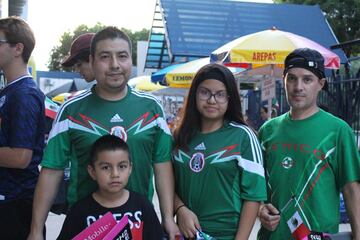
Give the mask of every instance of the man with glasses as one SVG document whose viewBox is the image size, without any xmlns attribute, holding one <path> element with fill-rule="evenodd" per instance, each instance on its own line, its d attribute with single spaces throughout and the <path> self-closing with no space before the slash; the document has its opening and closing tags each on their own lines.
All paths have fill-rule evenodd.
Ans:
<svg viewBox="0 0 360 240">
<path fill-rule="evenodd" d="M 29 233 L 32 213 L 32 202 L 35 185 L 37 181 L 39 173 L 38 166 L 42 157 L 44 145 L 45 125 L 45 121 L 44 104 L 45 96 L 36 85 L 28 70 L 27 64 L 35 44 L 34 34 L 26 22 L 19 18 L 14 17 L 0 19 L 0 68 L 3 72 L 5 77 L 5 86 L 0 93 L 0 212 L 0 227 L 1 239 L 25 239 Z"/>
</svg>

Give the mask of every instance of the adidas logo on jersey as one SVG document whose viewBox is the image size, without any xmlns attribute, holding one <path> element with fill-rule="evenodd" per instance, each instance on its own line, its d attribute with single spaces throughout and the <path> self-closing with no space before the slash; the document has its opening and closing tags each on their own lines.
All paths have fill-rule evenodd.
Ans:
<svg viewBox="0 0 360 240">
<path fill-rule="evenodd" d="M 118 115 L 120 114 L 116 114 L 111 118 L 110 122 L 123 122 L 123 119 Z"/>
<path fill-rule="evenodd" d="M 199 151 L 200 150 L 206 150 L 205 144 L 202 142 L 201 144 L 197 145 L 194 149 Z"/>
</svg>

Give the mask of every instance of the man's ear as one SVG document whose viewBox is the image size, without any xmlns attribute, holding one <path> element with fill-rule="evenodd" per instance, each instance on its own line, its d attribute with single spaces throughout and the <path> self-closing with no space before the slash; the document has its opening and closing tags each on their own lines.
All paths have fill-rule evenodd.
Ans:
<svg viewBox="0 0 360 240">
<path fill-rule="evenodd" d="M 87 170 L 89 174 L 93 180 L 96 180 L 95 170 L 93 166 L 89 165 L 87 166 Z"/>
<path fill-rule="evenodd" d="M 19 57 L 20 55 L 20 58 L 23 52 L 24 48 L 24 47 L 23 43 L 16 43 L 15 48 L 16 52 L 16 56 Z"/>
<path fill-rule="evenodd" d="M 325 85 L 326 81 L 326 79 L 325 78 L 321 78 L 319 81 L 320 85 L 321 85 L 321 89 L 323 89 Z"/>
</svg>

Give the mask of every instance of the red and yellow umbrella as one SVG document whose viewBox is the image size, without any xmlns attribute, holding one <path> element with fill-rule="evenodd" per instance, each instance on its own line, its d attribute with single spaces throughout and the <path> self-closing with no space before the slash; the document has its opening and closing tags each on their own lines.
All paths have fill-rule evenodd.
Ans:
<svg viewBox="0 0 360 240">
<path fill-rule="evenodd" d="M 262 31 L 241 37 L 226 44 L 211 53 L 211 62 L 221 62 L 228 66 L 237 66 L 237 64 L 249 63 L 257 65 L 274 64 L 283 64 L 285 59 L 288 54 L 297 48 L 309 48 L 314 49 L 321 53 L 325 60 L 325 68 L 338 69 L 340 65 L 340 58 L 333 52 L 321 45 L 307 38 L 288 32 L 278 30 L 275 27 L 274 29 Z"/>
</svg>

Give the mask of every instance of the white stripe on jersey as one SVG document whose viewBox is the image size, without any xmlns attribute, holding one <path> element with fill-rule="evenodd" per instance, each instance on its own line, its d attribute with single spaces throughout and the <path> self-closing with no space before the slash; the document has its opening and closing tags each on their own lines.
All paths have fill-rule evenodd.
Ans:
<svg viewBox="0 0 360 240">
<path fill-rule="evenodd" d="M 49 134 L 48 141 L 55 136 L 63 132 L 65 132 L 69 130 L 69 121 L 70 120 L 66 119 L 60 122 L 55 122 L 53 125 L 51 130 Z"/>
<path fill-rule="evenodd" d="M 92 94 L 91 90 L 90 89 L 66 101 L 61 105 L 59 110 L 54 121 L 52 125 L 51 132 L 50 130 L 48 141 L 55 136 L 63 132 L 68 131 L 69 127 L 69 121 L 68 119 L 62 120 L 64 121 L 59 122 L 60 117 L 62 114 L 65 108 L 71 104 L 76 102 Z"/>
<path fill-rule="evenodd" d="M 254 132 L 248 127 L 244 125 L 231 122 L 230 124 L 231 126 L 243 129 L 248 135 L 250 140 L 250 143 L 252 154 L 256 163 L 261 163 L 259 164 L 263 165 L 263 160 L 262 151 L 260 145 L 256 136 Z"/>
<path fill-rule="evenodd" d="M 166 120 L 162 117 L 158 117 L 157 119 L 158 125 L 166 134 L 171 135 L 171 133 L 170 129 L 167 124 Z"/>
<path fill-rule="evenodd" d="M 315 173 L 319 165 L 324 162 L 324 161 L 330 154 L 334 152 L 336 147 L 333 147 L 333 148 L 329 150 L 326 154 L 324 159 L 318 161 L 318 162 L 315 166 L 313 170 L 308 178 L 301 191 L 299 195 L 298 194 L 298 198 L 299 200 L 302 196 L 307 186 L 310 182 L 310 181 Z M 296 201 L 295 206 L 300 206 L 298 202 L 297 203 Z"/>
<path fill-rule="evenodd" d="M 141 92 L 135 90 L 131 88 L 132 93 L 137 96 L 140 97 L 142 97 L 150 99 L 155 101 L 159 106 L 162 110 L 164 116 L 164 114 L 163 108 L 161 104 L 161 103 L 158 98 L 157 98 L 153 95 L 149 93 Z"/>
<path fill-rule="evenodd" d="M 92 94 L 92 93 L 91 89 L 88 90 L 66 101 L 61 105 L 56 117 L 54 121 L 54 123 L 58 122 L 60 117 L 62 114 L 62 113 L 67 106 L 80 100 Z"/>
<path fill-rule="evenodd" d="M 261 177 L 265 177 L 264 173 L 264 169 L 262 165 L 262 164 L 254 162 L 250 160 L 245 159 L 240 156 L 238 158 L 237 156 L 238 166 L 244 169 L 244 171 L 245 171 L 257 174 L 261 176 Z"/>
<path fill-rule="evenodd" d="M 137 96 L 143 98 L 145 98 L 153 100 L 157 103 L 162 112 L 162 115 L 165 116 L 165 113 L 162 106 L 160 102 L 154 95 L 147 93 L 137 91 L 132 88 L 131 89 L 132 93 Z M 166 120 L 162 117 L 160 117 L 157 119 L 158 125 L 166 134 L 171 135 L 171 132 L 168 126 Z"/>
</svg>

